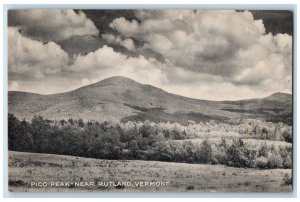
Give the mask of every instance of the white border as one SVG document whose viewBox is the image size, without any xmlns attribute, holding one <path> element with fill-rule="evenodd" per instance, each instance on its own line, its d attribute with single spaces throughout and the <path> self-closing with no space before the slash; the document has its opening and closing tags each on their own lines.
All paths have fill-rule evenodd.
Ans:
<svg viewBox="0 0 300 202">
<path fill-rule="evenodd" d="M 173 7 L 175 2 L 178 6 L 180 5 L 183 7 L 190 7 L 186 4 L 207 4 L 202 6 L 206 7 L 208 3 L 212 8 L 217 7 L 218 9 L 219 4 L 230 7 L 237 3 L 239 7 L 254 7 L 260 8 L 260 5 L 265 4 L 269 4 L 276 5 L 279 7 L 283 7 L 285 6 L 280 4 L 295 4 L 296 8 L 298 8 L 298 2 L 295 0 L 279 0 L 275 1 L 261 0 L 243 1 L 243 5 L 239 0 L 222 1 L 222 0 L 199 1 L 185 0 L 177 0 L 176 2 L 171 0 L 165 0 L 162 2 L 161 0 L 143 1 L 134 0 L 125 2 L 121 0 L 98 1 L 96 0 L 77 0 L 75 5 L 75 0 L 59 0 L 45 1 L 41 2 L 41 0 L 3 0 L 1 9 L 0 7 L 1 14 L 1 18 L 0 23 L 2 28 L 4 28 L 3 13 L 3 4 L 21 4 L 26 6 L 25 3 L 29 6 L 33 6 L 27 4 L 38 4 L 42 6 L 46 4 L 55 4 L 57 8 L 59 4 L 70 4 L 69 7 L 73 7 L 77 4 L 85 4 L 83 5 L 92 4 L 106 4 L 118 6 L 120 4 L 124 5 L 127 4 L 127 6 L 132 7 L 128 4 L 146 4 L 151 7 L 152 6 L 148 4 L 172 4 L 171 7 Z M 0 37 L 2 47 L 0 50 L 1 61 L 2 70 L 4 70 L 3 61 L 5 55 L 7 55 L 3 51 L 3 46 L 5 42 L 3 39 L 4 33 L 3 34 L 4 29 L 2 29 Z M 287 200 L 296 201 L 296 198 L 272 198 L 271 201 L 276 201 Z M 0 170 L 1 174 L 0 174 L 2 181 L 0 189 L 1 194 L 3 197 L 3 181 L 2 176 L 3 170 L 3 165 Z M 237 198 L 231 199 L 233 198 L 221 198 L 222 201 L 240 201 L 241 199 Z M 4 112 L 3 103 L 4 105 L 3 99 L 0 99 L 0 108 L 2 116 Z M 0 148 L 0 154 L 1 164 L 4 165 L 3 158 L 1 158 L 3 155 L 3 148 Z M 22 199 L 21 201 L 39 201 L 42 199 Z M 5 81 L 5 76 L 1 70 L 0 75 L 1 81 Z M 2 117 L 0 123 L 0 131 L 3 131 L 3 116 Z M 190 199 L 200 201 L 207 201 L 211 198 L 205 198 L 197 199 Z M 299 75 L 299 71 L 295 71 L 294 78 L 294 82 Z M 264 201 L 269 200 L 264 198 L 256 198 L 255 201 Z M 6 135 L 1 132 L 2 136 L 0 145 L 4 145 L 3 142 L 3 136 Z M 246 198 L 242 201 L 254 201 L 250 198 Z M 157 199 L 141 199 L 146 201 L 159 200 Z M 299 14 L 297 17 L 297 27 L 299 27 Z M 295 83 L 294 89 L 298 89 L 298 82 Z M 87 200 L 99 201 L 99 199 L 90 198 Z M 41 200 L 51 201 L 59 199 L 43 199 Z M 297 138 L 297 142 L 293 146 L 299 145 L 299 138 Z M 19 199 L 4 199 L 11 201 L 16 201 Z M 0 88 L 3 89 L 3 82 L 0 82 Z M 297 44 L 295 44 L 295 48 L 297 48 L 299 43 L 297 39 Z M 82 197 L 81 199 L 71 199 L 77 201 L 82 201 Z M 297 50 L 297 55 L 294 57 L 299 58 L 299 53 Z M 300 162 L 299 157 L 297 154 L 297 162 Z M 294 38 L 298 38 L 299 32 L 297 32 L 297 36 L 294 36 Z M 299 193 L 299 186 L 297 186 L 297 193 Z M 177 201 L 181 199 L 172 199 L 172 201 Z M 2 94 L 2 98 L 5 93 L 7 92 L 3 91 Z M 295 113 L 298 114 L 298 109 L 296 109 Z M 293 70 L 297 70 L 296 65 Z M 296 95 L 297 104 L 298 106 L 298 100 Z M 127 199 L 128 201 L 132 201 L 132 199 Z M 299 122 L 297 118 L 297 126 Z M 299 171 L 299 167 L 297 167 L 297 171 Z M 125 199 L 117 199 L 120 201 Z M 109 5 L 103 6 L 105 7 Z"/>
</svg>

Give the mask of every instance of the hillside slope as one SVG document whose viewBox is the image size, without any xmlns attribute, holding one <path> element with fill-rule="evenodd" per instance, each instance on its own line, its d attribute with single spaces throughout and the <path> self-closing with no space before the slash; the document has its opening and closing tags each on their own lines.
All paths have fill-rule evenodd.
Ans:
<svg viewBox="0 0 300 202">
<path fill-rule="evenodd" d="M 42 95 L 30 93 L 12 91 L 8 93 L 9 113 L 13 113 L 19 118 L 31 119 L 36 115 L 40 115 L 48 119 L 55 119 L 82 118 L 86 120 L 111 121 L 143 121 L 146 119 L 157 122 L 166 121 L 185 123 L 190 120 L 207 122 L 213 119 L 216 121 L 225 121 L 237 117 L 263 118 L 270 121 L 277 122 L 281 121 L 290 125 L 292 118 L 292 95 L 281 93 L 277 93 L 262 99 L 254 99 L 235 101 L 217 101 L 199 100 L 185 97 L 169 93 L 150 85 L 144 85 L 127 78 L 117 76 L 106 79 L 96 83 L 69 92 L 50 95 Z"/>
</svg>

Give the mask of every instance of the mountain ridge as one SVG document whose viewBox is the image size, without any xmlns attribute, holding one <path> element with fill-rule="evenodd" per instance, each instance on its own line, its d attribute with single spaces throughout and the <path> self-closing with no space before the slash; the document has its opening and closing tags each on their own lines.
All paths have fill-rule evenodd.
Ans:
<svg viewBox="0 0 300 202">
<path fill-rule="evenodd" d="M 117 82 L 122 83 L 120 82 L 126 83 L 127 86 L 128 84 L 128 82 L 139 85 L 148 86 L 152 86 L 150 87 L 155 88 L 165 92 L 171 94 L 187 98 L 191 99 L 207 101 L 221 102 L 226 101 L 241 101 L 239 100 L 226 100 L 228 99 L 220 100 L 213 100 L 197 98 L 193 98 L 176 94 L 168 92 L 158 87 L 148 84 L 144 84 L 134 81 L 134 80 L 127 77 L 119 76 L 112 76 L 114 77 L 109 77 L 91 84 L 77 88 L 76 89 L 64 92 L 57 93 L 51 94 L 41 94 L 32 92 L 20 91 L 8 91 L 10 94 L 10 92 L 25 93 L 37 95 L 41 95 L 45 96 L 50 95 L 56 95 L 60 94 L 67 93 L 88 87 L 101 87 L 106 83 L 108 82 L 112 84 Z M 250 98 L 244 99 L 242 100 L 261 99 L 278 96 L 291 96 L 292 98 L 292 94 L 280 92 L 275 92 L 268 96 L 260 98 Z"/>
<path fill-rule="evenodd" d="M 209 121 L 209 119 L 215 119 L 221 121 L 236 117 L 255 117 L 273 121 L 279 121 L 290 122 L 292 109 L 292 95 L 284 93 L 275 93 L 264 98 L 258 98 L 235 101 L 215 101 L 190 98 L 170 93 L 151 85 L 145 84 L 141 84 L 129 78 L 119 76 L 115 76 L 100 81 L 68 92 L 48 95 L 44 95 L 17 91 L 9 91 L 8 95 L 9 101 L 9 113 L 14 113 L 17 117 L 29 119 L 36 115 L 40 115 L 49 119 L 56 119 L 81 118 L 86 120 L 113 121 L 133 121 L 149 119 L 153 121 L 160 121 L 187 122 L 188 120 L 201 121 Z"/>
</svg>

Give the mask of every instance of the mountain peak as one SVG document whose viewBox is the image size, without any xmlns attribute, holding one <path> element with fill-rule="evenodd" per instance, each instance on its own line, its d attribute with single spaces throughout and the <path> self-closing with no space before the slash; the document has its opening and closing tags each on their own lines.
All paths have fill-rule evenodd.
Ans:
<svg viewBox="0 0 300 202">
<path fill-rule="evenodd" d="M 122 81 L 120 82 L 124 81 L 129 82 L 127 81 L 135 82 L 135 81 L 129 78 L 121 76 L 112 76 L 114 77 L 110 77 L 102 80 L 103 81 L 113 81 L 117 82 Z"/>
<path fill-rule="evenodd" d="M 279 92 L 275 92 L 277 93 L 274 93 L 268 97 L 281 97 L 285 96 L 290 97 L 291 95 L 291 94 Z"/>
<path fill-rule="evenodd" d="M 273 93 L 273 94 L 265 98 L 269 100 L 285 101 L 289 99 L 291 99 L 292 95 L 287 93 L 276 92 L 278 93 Z"/>
<path fill-rule="evenodd" d="M 139 84 L 139 83 L 129 78 L 121 76 L 113 76 L 115 77 L 110 77 L 100 81 L 94 84 L 95 86 L 112 85 L 125 85 L 123 84 L 127 85 L 134 84 L 136 85 Z"/>
</svg>

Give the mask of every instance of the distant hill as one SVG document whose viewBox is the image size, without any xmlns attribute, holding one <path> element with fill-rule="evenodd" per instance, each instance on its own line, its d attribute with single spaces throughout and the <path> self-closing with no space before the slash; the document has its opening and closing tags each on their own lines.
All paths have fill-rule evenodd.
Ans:
<svg viewBox="0 0 300 202">
<path fill-rule="evenodd" d="M 280 121 L 290 125 L 292 121 L 292 97 L 290 94 L 278 93 L 273 94 L 268 97 L 260 99 L 252 99 L 236 101 L 213 101 L 193 99 L 169 93 L 150 85 L 144 85 L 124 77 L 116 76 L 101 81 L 69 92 L 50 95 L 44 95 L 22 92 L 12 91 L 8 92 L 9 112 L 15 114 L 18 118 L 30 120 L 35 115 L 40 115 L 48 119 L 56 120 L 72 118 L 81 118 L 85 120 L 112 121 L 143 121 L 147 119 L 154 122 L 167 121 L 185 123 L 189 120 L 206 122 L 211 120 L 220 121 L 225 121 L 237 117 L 262 118 L 268 121 L 276 122 Z"/>
</svg>

